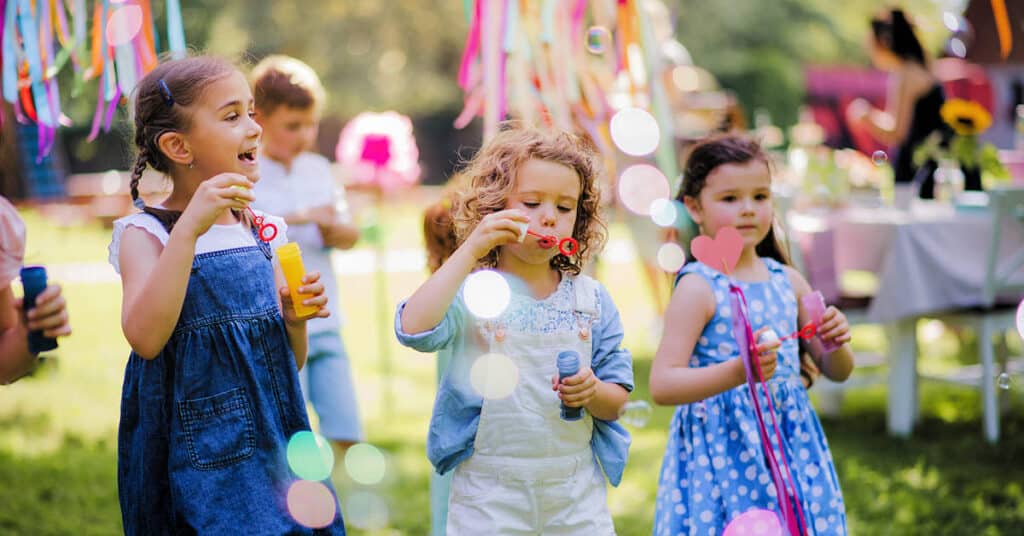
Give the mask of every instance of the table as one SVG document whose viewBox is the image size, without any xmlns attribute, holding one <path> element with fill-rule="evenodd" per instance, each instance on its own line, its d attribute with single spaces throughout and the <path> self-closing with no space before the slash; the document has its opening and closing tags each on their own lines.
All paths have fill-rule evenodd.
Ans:
<svg viewBox="0 0 1024 536">
<path fill-rule="evenodd" d="M 890 344 L 890 367 L 888 397 L 888 427 L 891 434 L 903 436 L 910 434 L 917 412 L 916 323 L 919 318 L 958 309 L 982 305 L 985 271 L 994 223 L 989 210 L 956 210 L 953 206 L 931 202 L 917 201 L 906 211 L 889 208 L 851 208 L 835 211 L 791 211 L 786 216 L 791 241 L 800 246 L 809 282 L 829 298 L 839 296 L 838 275 L 849 270 L 865 270 L 877 274 L 879 286 L 864 316 L 867 322 L 885 324 Z M 1024 232 L 1019 225 L 1006 225 L 998 249 L 1000 263 L 1010 261 L 1014 254 L 1024 248 Z"/>
</svg>

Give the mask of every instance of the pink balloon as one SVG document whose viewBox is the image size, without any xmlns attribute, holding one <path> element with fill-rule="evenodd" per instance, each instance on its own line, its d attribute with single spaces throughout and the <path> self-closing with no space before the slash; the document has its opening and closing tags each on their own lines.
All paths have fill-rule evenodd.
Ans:
<svg viewBox="0 0 1024 536">
<path fill-rule="evenodd" d="M 760 509 L 754 509 L 746 512 L 737 517 L 726 526 L 723 536 L 784 536 L 783 530 L 776 513 L 770 510 Z"/>
</svg>

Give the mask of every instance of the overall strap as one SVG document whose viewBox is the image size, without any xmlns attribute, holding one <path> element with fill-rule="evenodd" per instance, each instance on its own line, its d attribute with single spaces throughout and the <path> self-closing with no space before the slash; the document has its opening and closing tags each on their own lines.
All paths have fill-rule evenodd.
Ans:
<svg viewBox="0 0 1024 536">
<path fill-rule="evenodd" d="M 584 275 L 573 276 L 573 280 L 575 295 L 575 311 L 589 315 L 596 316 L 598 312 L 597 295 L 598 285 L 596 281 L 588 276 Z"/>
</svg>

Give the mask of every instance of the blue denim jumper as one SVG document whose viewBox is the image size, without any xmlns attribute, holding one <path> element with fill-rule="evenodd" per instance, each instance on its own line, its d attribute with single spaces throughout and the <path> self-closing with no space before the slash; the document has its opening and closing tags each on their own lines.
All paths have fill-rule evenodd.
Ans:
<svg viewBox="0 0 1024 536">
<path fill-rule="evenodd" d="M 294 359 L 278 304 L 270 245 L 257 239 L 254 246 L 205 253 L 195 256 L 179 320 L 167 344 L 155 359 L 147 360 L 132 352 L 125 370 L 118 441 L 118 481 L 124 531 L 128 535 L 197 534 L 346 534 L 339 507 L 331 526 L 314 530 L 298 524 L 289 514 L 286 501 L 289 486 L 299 478 L 288 469 L 286 445 L 293 433 L 310 429 Z"/>
</svg>

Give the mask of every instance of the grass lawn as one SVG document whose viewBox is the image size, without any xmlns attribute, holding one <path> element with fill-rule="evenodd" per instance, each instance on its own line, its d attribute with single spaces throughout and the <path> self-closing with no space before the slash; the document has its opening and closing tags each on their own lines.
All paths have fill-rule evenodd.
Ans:
<svg viewBox="0 0 1024 536">
<path fill-rule="evenodd" d="M 120 518 L 116 492 L 116 432 L 122 375 L 129 348 L 120 332 L 120 285 L 116 282 L 74 282 L 64 285 L 75 332 L 35 375 L 0 391 L 0 534 L 119 534 Z M 1024 387 L 1022 378 L 1014 378 L 1009 412 L 1002 418 L 1003 438 L 999 446 L 988 446 L 981 436 L 980 405 L 976 391 L 926 384 L 922 388 L 922 420 L 910 440 L 894 439 L 885 434 L 885 388 L 875 387 L 849 392 L 840 417 L 823 419 L 843 487 L 852 535 L 964 534 L 1019 534 L 1024 524 Z M 352 534 L 421 535 L 429 532 L 429 466 L 423 450 L 434 386 L 434 359 L 397 346 L 389 332 L 393 305 L 423 281 L 423 273 L 395 273 L 388 278 L 388 299 L 379 317 L 372 275 L 344 275 L 340 282 L 346 319 L 345 338 L 352 359 L 360 408 L 369 441 L 387 454 L 384 481 L 374 486 L 356 485 L 339 462 L 334 478 Z M 623 484 L 608 494 L 619 535 L 650 535 L 657 480 L 672 408 L 656 408 L 647 426 L 633 429 L 634 441 Z M 638 269 L 632 265 L 604 266 L 600 275 L 610 289 L 623 315 L 629 348 L 633 350 L 638 388 L 631 399 L 648 399 L 647 378 L 656 341 L 651 333 L 656 321 Z M 48 264 L 105 262 L 109 231 L 97 225 L 71 229 L 54 226 L 32 212 L 26 212 L 30 245 L 28 261 Z M 973 345 L 968 333 L 961 349 L 951 332 L 932 333 L 922 348 L 921 368 L 941 369 L 966 360 Z M 418 209 L 422 206 L 408 201 L 394 210 L 388 242 L 393 248 L 419 245 Z M 856 328 L 856 349 L 884 351 L 884 341 L 879 328 Z M 385 359 L 378 346 L 380 328 L 385 330 L 389 358 Z M 623 228 L 612 226 L 612 238 L 626 238 Z"/>
</svg>

